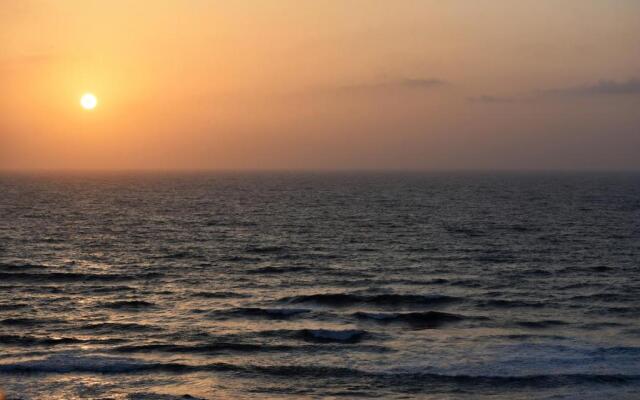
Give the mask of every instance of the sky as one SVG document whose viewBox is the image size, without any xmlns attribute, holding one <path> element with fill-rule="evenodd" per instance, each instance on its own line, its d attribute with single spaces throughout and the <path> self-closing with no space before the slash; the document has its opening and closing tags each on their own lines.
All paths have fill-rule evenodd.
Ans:
<svg viewBox="0 0 640 400">
<path fill-rule="evenodd" d="M 226 0 L 1 0 L 0 5 L 0 170 L 108 169 L 213 170 L 460 169 L 640 169 L 640 1 L 634 0 Z M 80 97 L 88 91 L 95 94 L 100 104 L 91 112 L 80 108 Z"/>
</svg>

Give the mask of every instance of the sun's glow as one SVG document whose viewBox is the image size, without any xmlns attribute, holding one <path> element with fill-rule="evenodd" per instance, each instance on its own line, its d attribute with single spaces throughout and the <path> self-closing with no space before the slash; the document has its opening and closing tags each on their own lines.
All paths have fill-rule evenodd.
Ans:
<svg viewBox="0 0 640 400">
<path fill-rule="evenodd" d="M 95 108 L 97 105 L 98 101 L 96 97 L 96 96 L 91 93 L 86 93 L 80 98 L 80 103 L 83 108 L 87 110 L 91 110 Z"/>
</svg>

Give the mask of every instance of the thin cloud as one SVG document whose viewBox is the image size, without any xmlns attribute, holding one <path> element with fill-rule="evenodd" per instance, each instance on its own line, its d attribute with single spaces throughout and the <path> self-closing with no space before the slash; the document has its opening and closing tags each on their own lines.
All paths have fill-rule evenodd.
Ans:
<svg viewBox="0 0 640 400">
<path fill-rule="evenodd" d="M 602 80 L 594 84 L 578 86 L 540 90 L 518 97 L 505 97 L 489 95 L 483 95 L 467 98 L 468 101 L 473 103 L 494 104 L 521 103 L 526 103 L 534 101 L 541 101 L 547 99 L 556 99 L 583 98 L 605 96 L 640 95 L 640 79 L 633 78 L 626 81 Z"/>
<path fill-rule="evenodd" d="M 338 87 L 336 91 L 343 92 L 362 92 L 399 89 L 422 90 L 426 90 L 433 89 L 448 85 L 448 82 L 435 78 L 404 78 L 406 79 L 393 80 L 360 84 L 347 85 Z"/>
<path fill-rule="evenodd" d="M 621 82 L 613 80 L 602 80 L 594 84 L 589 85 L 561 88 L 554 89 L 543 91 L 542 95 L 546 97 L 585 97 L 611 95 L 629 95 L 640 94 L 640 79 L 634 78 Z"/>
<path fill-rule="evenodd" d="M 513 103 L 521 101 L 522 100 L 514 97 L 505 97 L 486 95 L 480 95 L 482 96 L 471 97 L 467 98 L 468 101 L 474 103 L 496 104 L 500 104 Z"/>
</svg>

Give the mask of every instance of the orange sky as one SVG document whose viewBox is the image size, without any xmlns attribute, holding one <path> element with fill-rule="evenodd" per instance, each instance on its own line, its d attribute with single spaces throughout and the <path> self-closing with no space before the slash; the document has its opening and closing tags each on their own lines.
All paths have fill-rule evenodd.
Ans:
<svg viewBox="0 0 640 400">
<path fill-rule="evenodd" d="M 194 0 L 135 1 L 123 0 L 3 0 L 0 6 L 0 169 L 419 169 L 640 168 L 640 2 L 633 0 L 451 0 L 447 1 L 329 0 L 216 1 Z M 78 105 L 81 94 L 93 91 L 101 103 L 94 111 L 85 111 Z"/>
</svg>

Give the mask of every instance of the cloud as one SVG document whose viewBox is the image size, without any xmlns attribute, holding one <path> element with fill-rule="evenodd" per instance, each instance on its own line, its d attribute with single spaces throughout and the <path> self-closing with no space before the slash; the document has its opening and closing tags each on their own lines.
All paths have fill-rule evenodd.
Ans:
<svg viewBox="0 0 640 400">
<path fill-rule="evenodd" d="M 542 95 L 546 97 L 586 97 L 608 95 L 629 95 L 640 94 L 640 79 L 633 78 L 626 81 L 621 82 L 613 80 L 602 80 L 594 84 L 581 86 L 552 89 L 541 92 Z"/>
<path fill-rule="evenodd" d="M 466 98 L 470 102 L 476 103 L 497 104 L 501 104 L 518 102 L 522 100 L 514 97 L 505 97 L 486 95 L 482 95 L 480 96 Z"/>
<path fill-rule="evenodd" d="M 429 88 L 442 86 L 448 84 L 444 80 L 436 79 L 432 78 L 430 79 L 404 79 L 394 83 L 395 85 L 404 87 L 415 88 Z"/>
<path fill-rule="evenodd" d="M 467 98 L 468 101 L 473 103 L 494 104 L 521 103 L 526 103 L 534 101 L 541 101 L 547 99 L 559 99 L 582 98 L 602 96 L 629 95 L 640 95 L 640 79 L 632 78 L 626 81 L 602 80 L 594 84 L 578 86 L 549 89 L 532 92 L 527 95 L 507 97 L 488 95 L 481 95 Z"/>
<path fill-rule="evenodd" d="M 435 78 L 403 78 L 405 79 L 391 80 L 377 82 L 339 86 L 336 91 L 343 92 L 363 92 L 389 90 L 403 89 L 412 90 L 426 90 L 438 88 L 449 84 L 446 81 Z"/>
</svg>

